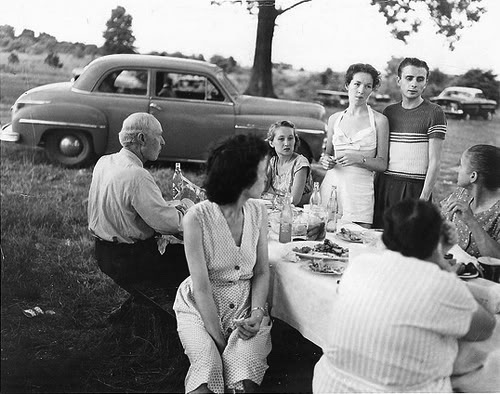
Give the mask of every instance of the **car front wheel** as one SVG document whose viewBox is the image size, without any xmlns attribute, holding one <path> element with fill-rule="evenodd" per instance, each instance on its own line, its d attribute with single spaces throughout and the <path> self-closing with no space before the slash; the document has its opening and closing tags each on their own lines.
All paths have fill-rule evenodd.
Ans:
<svg viewBox="0 0 500 394">
<path fill-rule="evenodd" d="M 77 131 L 64 131 L 60 132 L 55 132 L 48 135 L 45 141 L 46 150 L 50 160 L 66 167 L 79 167 L 88 164 L 94 156 L 93 145 L 89 136 L 83 132 Z"/>
</svg>

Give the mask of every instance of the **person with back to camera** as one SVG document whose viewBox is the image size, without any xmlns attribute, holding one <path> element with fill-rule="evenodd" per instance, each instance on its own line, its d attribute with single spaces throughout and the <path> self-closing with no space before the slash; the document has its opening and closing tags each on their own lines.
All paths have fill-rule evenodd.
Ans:
<svg viewBox="0 0 500 394">
<path fill-rule="evenodd" d="M 273 150 L 275 154 L 270 159 L 268 168 L 266 192 L 276 196 L 283 197 L 286 192 L 290 192 L 292 197 L 292 204 L 301 207 L 308 202 L 312 192 L 313 184 L 311 169 L 310 164 L 306 157 L 296 152 L 300 144 L 300 141 L 294 123 L 287 121 L 279 121 L 270 126 L 266 139 Z"/>
<path fill-rule="evenodd" d="M 266 207 L 258 201 L 265 186 L 268 157 L 268 147 L 266 142 L 257 136 L 237 135 L 224 141 L 212 150 L 207 161 L 207 177 L 204 185 L 208 199 L 192 207 L 184 219 L 184 240 L 190 275 L 179 287 L 174 305 L 177 319 L 179 336 L 190 362 L 190 367 L 185 380 L 185 392 L 209 392 L 224 393 L 225 386 L 230 390 L 254 391 L 261 382 L 268 367 L 266 359 L 271 349 L 271 324 L 266 305 L 270 277 L 268 259 L 267 234 L 268 224 Z"/>
<path fill-rule="evenodd" d="M 385 212 L 382 240 L 387 249 L 368 252 L 359 255 L 350 262 L 344 273 L 338 289 L 338 298 L 334 306 L 334 316 L 343 316 L 330 322 L 330 340 L 323 350 L 324 354 L 314 368 L 313 393 L 345 392 L 452 392 L 450 378 L 458 351 L 458 341 L 481 341 L 490 337 L 495 327 L 495 317 L 476 300 L 464 281 L 460 280 L 443 257 L 456 237 L 436 207 L 431 202 L 415 199 L 407 199 L 395 204 Z"/>
<path fill-rule="evenodd" d="M 402 97 L 402 101 L 388 106 L 383 112 L 389 121 L 389 159 L 387 171 L 377 174 L 375 181 L 375 194 L 374 227 L 382 227 L 384 211 L 400 200 L 408 198 L 419 198 L 425 200 L 431 200 L 433 188 L 439 173 L 442 149 L 447 127 L 446 117 L 441 107 L 423 98 L 422 95 L 427 85 L 429 74 L 429 68 L 426 62 L 415 58 L 406 58 L 399 64 L 397 81 Z"/>
<path fill-rule="evenodd" d="M 380 73 L 371 65 L 358 63 L 350 66 L 346 73 L 345 84 L 349 97 L 349 105 L 346 110 L 333 114 L 328 121 L 328 135 L 325 153 L 321 159 L 321 163 L 327 172 L 321 186 L 322 200 L 327 202 L 330 195 L 332 185 L 337 186 L 339 214 L 345 219 L 359 224 L 364 227 L 370 227 L 373 221 L 374 201 L 374 171 L 383 171 L 387 168 L 388 132 L 388 122 L 387 118 L 366 104 L 372 92 L 380 85 Z"/>
<path fill-rule="evenodd" d="M 475 145 L 466 150 L 462 155 L 458 172 L 457 184 L 459 188 L 449 196 L 441 202 L 442 212 L 455 223 L 458 234 L 458 243 L 461 248 L 474 257 L 487 256 L 500 259 L 500 148 L 492 145 Z M 486 272 L 485 277 L 490 277 L 492 273 Z M 483 266 L 487 272 L 488 267 Z"/>
<path fill-rule="evenodd" d="M 169 244 L 163 255 L 159 252 L 155 233 L 179 236 L 182 232 L 182 219 L 187 207 L 179 203 L 165 201 L 160 190 L 153 177 L 143 166 L 146 161 L 156 161 L 164 143 L 160 122 L 153 115 L 146 113 L 133 113 L 125 119 L 119 135 L 120 142 L 123 147 L 119 152 L 101 157 L 94 167 L 88 202 L 88 227 L 95 239 L 95 255 L 100 269 L 121 286 L 129 290 L 129 284 L 143 280 L 152 280 L 166 287 L 170 286 L 176 288 L 189 274 L 182 244 Z M 125 306 L 129 305 L 133 298 L 129 298 L 129 302 Z"/>
</svg>

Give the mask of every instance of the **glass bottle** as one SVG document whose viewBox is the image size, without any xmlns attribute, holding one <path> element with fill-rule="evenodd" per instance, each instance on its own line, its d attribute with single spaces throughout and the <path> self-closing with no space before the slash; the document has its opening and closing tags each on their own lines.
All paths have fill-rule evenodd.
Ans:
<svg viewBox="0 0 500 394">
<path fill-rule="evenodd" d="M 326 232 L 335 232 L 337 227 L 337 213 L 338 209 L 337 190 L 336 186 L 332 186 L 331 192 L 329 200 L 327 204 L 327 215 Z"/>
<path fill-rule="evenodd" d="M 320 190 L 320 186 L 319 182 L 314 182 L 314 186 L 313 191 L 310 198 L 310 205 L 311 209 L 315 208 L 316 207 L 320 207 L 322 204 L 322 202 Z"/>
<path fill-rule="evenodd" d="M 308 225 L 308 239 L 313 239 L 321 241 L 325 238 L 326 234 L 326 224 L 327 214 L 326 207 L 322 206 L 322 201 L 321 194 L 319 188 L 319 182 L 314 182 L 314 188 L 310 198 L 310 210 L 311 214 L 310 219 Z"/>
<path fill-rule="evenodd" d="M 172 180 L 172 199 L 175 200 L 180 200 L 182 195 L 183 187 L 183 178 L 180 163 L 176 163 L 174 172 Z"/>
<path fill-rule="evenodd" d="M 279 243 L 286 243 L 291 242 L 292 231 L 293 219 L 293 212 L 291 204 L 291 195 L 288 191 L 285 195 L 283 202 L 283 205 L 280 216 L 279 239 Z"/>
</svg>

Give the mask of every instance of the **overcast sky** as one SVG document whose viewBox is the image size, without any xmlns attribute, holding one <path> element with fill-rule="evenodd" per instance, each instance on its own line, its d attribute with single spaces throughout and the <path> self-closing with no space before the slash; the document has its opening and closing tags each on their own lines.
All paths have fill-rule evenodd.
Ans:
<svg viewBox="0 0 500 394">
<path fill-rule="evenodd" d="M 481 18 L 480 22 L 465 30 L 454 52 L 449 51 L 445 39 L 437 35 L 427 16 L 423 14 L 424 25 L 421 33 L 411 37 L 408 46 L 392 38 L 382 16 L 368 0 L 314 0 L 286 13 L 277 19 L 273 48 L 273 62 L 291 63 L 294 67 L 314 71 L 322 71 L 329 67 L 336 71 L 345 71 L 348 65 L 355 62 L 368 62 L 383 71 L 390 56 L 415 56 L 426 60 L 432 68 L 438 68 L 449 74 L 461 74 L 471 68 L 491 69 L 500 76 L 500 53 L 498 49 L 498 40 L 500 36 L 500 0 L 482 0 L 488 12 Z M 112 9 L 121 4 L 133 18 L 132 30 L 136 38 L 135 45 L 141 53 L 152 51 L 181 52 L 185 54 L 203 54 L 207 60 L 214 54 L 233 57 L 242 65 L 251 66 L 254 52 L 257 17 L 249 15 L 244 7 L 237 5 L 212 6 L 208 0 L 0 0 L 0 25 L 7 24 L 15 27 L 17 36 L 25 28 L 54 35 L 59 41 L 81 42 L 101 46 L 103 42 L 102 34 Z M 292 0 L 285 0 L 284 4 L 292 4 Z"/>
</svg>

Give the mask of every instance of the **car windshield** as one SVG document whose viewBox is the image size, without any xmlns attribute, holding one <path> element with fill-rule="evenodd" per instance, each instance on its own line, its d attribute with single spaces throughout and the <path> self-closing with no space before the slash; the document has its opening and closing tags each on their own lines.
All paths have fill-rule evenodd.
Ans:
<svg viewBox="0 0 500 394">
<path fill-rule="evenodd" d="M 217 79 L 224 87 L 233 98 L 239 96 L 240 94 L 236 86 L 226 74 L 221 70 L 219 70 L 216 74 Z"/>
</svg>

